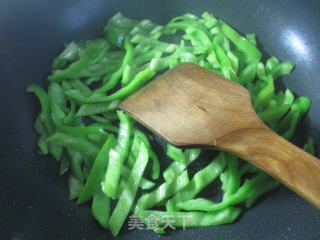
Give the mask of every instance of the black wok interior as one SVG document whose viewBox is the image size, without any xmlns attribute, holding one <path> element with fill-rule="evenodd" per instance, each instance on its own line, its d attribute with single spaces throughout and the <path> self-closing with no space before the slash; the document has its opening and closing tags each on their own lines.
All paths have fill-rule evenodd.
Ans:
<svg viewBox="0 0 320 240">
<path fill-rule="evenodd" d="M 261 1 L 253 0 L 139 0 L 66 0 L 62 1 L 50 0 L 0 0 L 0 104 L 1 108 L 0 157 L 0 239 L 111 239 L 112 235 L 99 226 L 91 216 L 90 204 L 78 205 L 73 201 L 68 201 L 67 177 L 59 177 L 59 165 L 50 156 L 42 156 L 37 153 L 36 141 L 37 137 L 32 127 L 39 106 L 35 98 L 25 93 L 25 87 L 32 82 L 47 86 L 46 78 L 49 73 L 51 60 L 62 50 L 64 43 L 74 40 L 84 40 L 103 36 L 102 29 L 110 17 L 120 11 L 126 16 L 140 19 L 144 17 L 163 24 L 173 17 L 188 12 L 198 15 L 205 11 L 212 13 L 225 21 L 243 33 L 255 33 L 266 54 L 276 56 L 283 60 L 289 60 L 296 63 L 296 68 L 290 76 L 283 78 L 278 87 L 287 86 L 298 95 L 309 96 L 313 103 L 311 110 L 300 125 L 295 141 L 299 146 L 306 141 L 308 136 L 313 136 L 318 146 L 320 145 L 320 44 L 320 0 L 265 0 Z M 173 231 L 164 239 L 320 239 L 320 212 L 314 207 L 286 188 L 282 187 L 264 197 L 241 217 L 235 224 L 220 226 Z M 159 239 L 152 231 L 140 230 L 128 231 L 126 224 L 118 239 Z"/>
</svg>

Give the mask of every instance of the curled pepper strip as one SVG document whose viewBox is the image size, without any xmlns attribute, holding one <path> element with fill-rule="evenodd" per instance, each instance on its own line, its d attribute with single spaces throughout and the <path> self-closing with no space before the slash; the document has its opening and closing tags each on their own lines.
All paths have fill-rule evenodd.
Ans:
<svg viewBox="0 0 320 240">
<path fill-rule="evenodd" d="M 125 87 L 124 87 L 112 94 L 108 96 L 106 96 L 101 94 L 93 93 L 90 97 L 84 96 L 79 91 L 72 89 L 65 92 L 68 96 L 74 99 L 79 102 L 84 103 L 108 102 L 119 99 L 122 99 L 134 92 L 136 91 L 154 76 L 155 72 L 149 69 L 145 69 L 136 75 L 134 79 Z"/>
<path fill-rule="evenodd" d="M 189 181 L 189 179 L 187 171 L 185 171 L 179 175 L 172 183 L 164 183 L 160 185 L 157 189 L 152 192 L 143 195 L 137 202 L 136 210 L 135 211 L 139 209 L 148 209 L 159 204 L 164 200 L 170 197 L 184 188 L 188 185 Z"/>
<path fill-rule="evenodd" d="M 178 157 L 182 159 L 172 162 L 163 173 L 163 176 L 166 182 L 170 182 L 174 180 L 178 175 L 186 169 L 188 165 L 196 159 L 199 155 L 201 151 L 200 149 L 188 149 L 183 152 L 180 148 L 179 150 L 181 150 L 181 154 L 180 155 L 180 151 L 177 152 L 179 152 Z M 170 153 L 170 149 L 174 149 L 171 147 L 169 147 L 167 152 L 169 156 L 174 159 L 178 156 Z M 174 150 L 176 154 L 177 150 Z"/>
<path fill-rule="evenodd" d="M 112 75 L 106 84 L 100 88 L 95 90 L 94 92 L 97 93 L 104 93 L 115 87 L 119 80 L 123 74 L 125 67 L 130 64 L 134 56 L 134 49 L 131 43 L 130 42 L 128 37 L 126 37 L 125 42 L 126 55 L 125 56 L 122 63 L 121 67 L 114 73 Z"/>
<path fill-rule="evenodd" d="M 195 227 L 214 226 L 224 224 L 231 223 L 241 214 L 242 210 L 238 208 L 230 207 L 213 212 L 204 213 L 202 212 L 168 212 L 153 210 L 138 210 L 135 214 L 143 219 L 146 224 L 148 224 L 148 220 L 151 216 L 154 218 L 159 219 L 158 227 L 164 227 L 166 223 L 166 219 L 170 218 L 170 222 L 172 227 L 188 228 Z"/>
<path fill-rule="evenodd" d="M 257 62 L 261 60 L 262 55 L 260 51 L 257 49 L 255 45 L 250 42 L 246 39 L 242 37 L 233 29 L 228 25 L 222 21 L 220 19 L 219 21 L 219 25 L 220 23 L 221 30 L 223 33 L 236 47 L 237 48 L 242 51 L 246 54 L 247 60 L 248 62 L 253 61 Z"/>
<path fill-rule="evenodd" d="M 171 201 L 176 204 L 176 203 L 186 201 L 191 199 L 196 196 L 196 195 L 216 178 L 217 178 L 224 169 L 226 164 L 225 159 L 224 153 L 222 152 L 207 166 L 203 169 L 197 172 L 186 187 L 180 191 L 179 191 L 172 197 Z"/>
</svg>

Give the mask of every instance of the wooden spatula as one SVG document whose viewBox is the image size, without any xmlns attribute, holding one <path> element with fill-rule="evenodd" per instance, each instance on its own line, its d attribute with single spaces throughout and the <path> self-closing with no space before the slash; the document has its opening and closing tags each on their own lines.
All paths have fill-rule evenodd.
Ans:
<svg viewBox="0 0 320 240">
<path fill-rule="evenodd" d="M 253 109 L 249 92 L 245 88 L 210 71 L 192 64 L 183 64 L 168 71 L 122 102 L 120 108 L 142 124 L 175 146 L 184 147 L 199 146 L 216 148 L 233 153 L 247 160 L 257 166 L 312 203 L 320 210 L 320 160 L 307 153 L 276 134 L 263 123 Z"/>
</svg>

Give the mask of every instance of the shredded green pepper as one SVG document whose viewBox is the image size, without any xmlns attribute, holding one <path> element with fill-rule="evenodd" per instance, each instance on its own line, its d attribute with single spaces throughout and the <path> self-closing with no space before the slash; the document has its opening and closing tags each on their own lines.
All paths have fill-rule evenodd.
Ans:
<svg viewBox="0 0 320 240">
<path fill-rule="evenodd" d="M 164 200 L 168 198 L 178 192 L 189 184 L 189 179 L 187 171 L 185 171 L 179 175 L 175 180 L 174 182 L 170 183 L 164 183 L 157 188 L 157 189 L 150 193 L 148 193 L 144 195 L 138 200 L 136 209 L 135 211 L 139 209 L 148 209 L 159 204 Z"/>
<path fill-rule="evenodd" d="M 113 135 L 109 135 L 109 136 L 105 143 L 99 152 L 95 160 L 88 176 L 87 180 L 79 197 L 77 203 L 79 204 L 89 200 L 94 192 L 99 186 L 99 183 L 102 181 L 104 173 L 108 163 L 109 152 L 115 140 Z"/>
<path fill-rule="evenodd" d="M 230 207 L 214 212 L 205 213 L 199 212 L 169 212 L 169 213 L 161 211 L 153 210 L 139 210 L 135 215 L 142 217 L 147 223 L 150 216 L 155 217 L 159 220 L 159 227 L 164 227 L 166 220 L 169 216 L 173 227 L 177 227 L 186 228 L 193 227 L 214 226 L 222 224 L 232 223 L 241 213 L 241 209 L 237 208 Z"/>
<path fill-rule="evenodd" d="M 310 109 L 311 101 L 305 97 L 296 98 L 290 90 L 276 91 L 275 81 L 293 70 L 294 64 L 288 61 L 282 62 L 274 56 L 264 61 L 258 47 L 256 36 L 252 34 L 241 35 L 231 27 L 211 14 L 205 12 L 199 17 L 189 13 L 176 17 L 163 27 L 148 20 L 132 20 L 119 13 L 112 17 L 104 29 L 105 37 L 78 43 L 72 42 L 66 45 L 64 50 L 53 61 L 48 90 L 34 84 L 27 87 L 26 91 L 33 93 L 39 98 L 41 110 L 35 119 L 34 128 L 39 136 L 38 143 L 41 154 L 50 154 L 60 163 L 60 174 L 70 173 L 69 180 L 69 198 L 81 203 L 92 199 L 92 216 L 105 228 L 109 228 L 114 236 L 118 234 L 130 211 L 143 218 L 143 222 L 148 225 L 148 218 L 153 215 L 161 220 L 169 214 L 175 220 L 173 227 L 186 227 L 209 226 L 233 222 L 241 214 L 241 209 L 233 207 L 238 204 L 244 203 L 241 207 L 250 207 L 261 195 L 278 187 L 279 183 L 251 164 L 231 154 L 221 152 L 210 164 L 195 173 L 190 181 L 188 175 L 191 163 L 200 155 L 201 149 L 180 149 L 167 144 L 167 154 L 172 161 L 162 173 L 162 164 L 154 150 L 156 141 L 152 141 L 148 134 L 139 128 L 138 124 L 126 114 L 117 110 L 121 101 L 147 83 L 153 76 L 184 62 L 193 63 L 215 72 L 240 84 L 249 90 L 254 108 L 263 122 L 286 139 L 292 138 L 303 115 Z M 220 179 L 224 193 L 222 202 L 216 202 L 197 196 L 216 179 Z M 310 138 L 303 148 L 310 153 L 315 154 L 314 141 Z M 165 233 L 164 224 L 151 228 L 158 234 Z M 160 206 L 165 207 L 166 211 L 147 209 Z M 191 221 L 182 221 L 186 217 L 190 217 Z M 205 150 L 203 156 L 212 153 Z M 197 161 L 203 161 L 202 154 Z M 149 174 L 152 179 L 156 182 L 148 180 Z M 117 141 L 113 135 L 117 133 Z"/>
<path fill-rule="evenodd" d="M 109 227 L 113 235 L 116 236 L 119 232 L 125 220 L 129 213 L 135 198 L 136 193 L 138 188 L 138 185 L 140 181 L 148 161 L 148 149 L 142 141 L 140 147 L 139 154 L 135 163 L 130 173 L 118 202 L 110 218 L 109 223 Z"/>
<path fill-rule="evenodd" d="M 102 188 L 104 193 L 111 198 L 115 198 L 123 164 L 126 157 L 127 157 L 129 149 L 129 144 L 131 128 L 131 122 L 128 116 L 122 112 L 118 110 L 118 116 L 120 120 L 120 124 L 119 135 L 117 141 L 116 147 L 110 149 L 109 154 L 109 162 L 107 170 L 105 175 L 105 179 L 102 183 Z"/>
</svg>

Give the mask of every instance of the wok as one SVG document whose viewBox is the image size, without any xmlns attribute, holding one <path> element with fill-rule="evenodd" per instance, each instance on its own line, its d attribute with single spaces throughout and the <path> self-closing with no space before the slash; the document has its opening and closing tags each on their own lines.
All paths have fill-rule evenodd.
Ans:
<svg viewBox="0 0 320 240">
<path fill-rule="evenodd" d="M 44 1 L 36 0 L 1 0 L 0 5 L 0 92 L 1 118 L 0 151 L 0 239 L 112 239 L 111 233 L 100 227 L 92 217 L 89 204 L 79 206 L 73 201 L 68 201 L 67 178 L 59 176 L 57 163 L 50 157 L 37 154 L 36 141 L 37 137 L 32 127 L 36 114 L 40 110 L 35 98 L 25 93 L 25 87 L 33 82 L 46 86 L 46 77 L 49 73 L 51 60 L 62 50 L 64 43 L 74 40 L 84 40 L 103 36 L 102 29 L 110 17 L 120 11 L 126 16 L 133 18 L 147 18 L 163 24 L 173 17 L 188 12 L 199 15 L 204 11 L 208 11 L 225 21 L 243 33 L 256 33 L 259 41 L 267 55 L 274 55 L 283 60 L 289 60 L 296 63 L 294 73 L 278 82 L 278 88 L 288 87 L 298 95 L 309 96 L 313 103 L 311 110 L 301 123 L 295 141 L 300 146 L 306 141 L 308 136 L 313 136 L 319 146 L 320 117 L 320 49 L 319 42 L 320 2 L 316 0 L 251 1 L 247 0 L 232 1 L 200 0 L 164 0 L 158 1 L 142 0 L 138 1 L 108 0 L 66 0 L 62 1 L 48 0 Z M 279 189 L 265 196 L 233 224 L 221 226 L 172 231 L 165 239 L 320 239 L 320 212 L 314 207 L 285 187 Z M 159 239 L 152 231 L 140 230 L 128 230 L 125 224 L 118 239 Z"/>
</svg>

